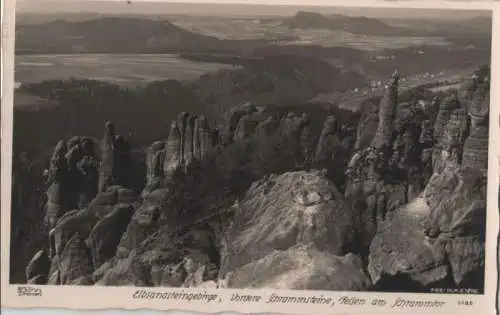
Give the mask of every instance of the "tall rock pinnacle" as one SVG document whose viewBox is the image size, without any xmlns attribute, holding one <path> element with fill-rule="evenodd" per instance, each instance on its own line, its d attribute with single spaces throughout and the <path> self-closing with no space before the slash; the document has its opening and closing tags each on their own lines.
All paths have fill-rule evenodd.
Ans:
<svg viewBox="0 0 500 315">
<path fill-rule="evenodd" d="M 105 125 L 105 129 L 102 146 L 102 160 L 100 169 L 99 186 L 99 192 L 104 191 L 108 186 L 113 184 L 113 178 L 114 156 L 114 151 L 115 131 L 113 123 L 108 121 Z"/>
<path fill-rule="evenodd" d="M 378 127 L 377 128 L 376 133 L 371 143 L 371 146 L 378 149 L 385 147 L 389 147 L 391 142 L 392 135 L 393 129 L 393 122 L 396 112 L 398 101 L 398 87 L 399 75 L 398 71 L 395 71 L 392 76 L 391 80 L 387 84 L 385 93 L 380 103 L 378 115 L 379 117 Z"/>
<path fill-rule="evenodd" d="M 164 164 L 164 176 L 168 178 L 172 176 L 179 168 L 181 165 L 182 160 L 181 159 L 181 133 L 178 127 L 178 123 L 175 119 L 171 124 L 170 130 L 166 145 L 166 151 Z"/>
</svg>

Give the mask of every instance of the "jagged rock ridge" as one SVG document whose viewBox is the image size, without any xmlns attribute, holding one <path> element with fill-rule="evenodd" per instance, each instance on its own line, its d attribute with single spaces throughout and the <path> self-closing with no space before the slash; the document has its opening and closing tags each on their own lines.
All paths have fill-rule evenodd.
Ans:
<svg viewBox="0 0 500 315">
<path fill-rule="evenodd" d="M 416 291 L 439 285 L 450 287 L 472 285 L 484 266 L 484 226 L 488 131 L 489 81 L 487 77 L 476 79 L 475 88 L 465 87 L 461 94 L 454 94 L 442 101 L 434 99 L 427 108 L 418 107 L 418 103 L 406 104 L 398 100 L 398 75 L 396 71 L 388 83 L 377 113 L 377 129 L 367 147 L 356 147 L 339 185 L 323 168 L 331 168 L 348 151 L 340 132 L 344 129 L 333 115 L 326 117 L 320 134 L 313 136 L 309 114 L 291 113 L 282 115 L 248 104 L 233 108 L 228 114 L 224 127 L 211 129 L 205 116 L 196 116 L 183 112 L 171 124 L 170 132 L 166 140 L 154 142 L 147 150 L 147 183 L 140 196 L 128 188 L 126 174 L 129 146 L 122 137 L 114 135 L 113 125 L 107 122 L 101 153 L 94 152 L 88 138 L 58 143 L 51 161 L 47 206 L 50 246 L 35 255 L 26 269 L 27 282 L 36 283 L 161 286 L 267 287 L 279 288 L 344 290 L 393 289 L 400 283 L 411 284 Z M 198 200 L 175 196 L 176 186 L 197 175 L 204 162 L 244 141 L 270 139 L 277 135 L 300 142 L 302 158 L 309 160 L 309 169 L 265 176 L 254 182 L 239 195 L 230 196 L 221 204 L 215 189 L 206 191 L 216 206 L 191 217 L 186 207 L 197 207 Z M 70 174 L 78 174 L 82 184 L 75 188 Z"/>
</svg>

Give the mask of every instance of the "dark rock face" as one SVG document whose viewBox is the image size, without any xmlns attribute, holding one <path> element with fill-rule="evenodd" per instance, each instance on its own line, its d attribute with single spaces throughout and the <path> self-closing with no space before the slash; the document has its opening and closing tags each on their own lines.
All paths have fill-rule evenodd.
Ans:
<svg viewBox="0 0 500 315">
<path fill-rule="evenodd" d="M 46 220 L 50 231 L 47 235 L 49 239 L 48 248 L 38 252 L 26 268 L 27 281 L 34 283 L 91 285 L 93 282 L 90 276 L 95 268 L 115 256 L 117 246 L 123 232 L 126 228 L 134 211 L 134 204 L 138 199 L 133 191 L 123 186 L 127 184 L 127 176 L 130 166 L 129 146 L 123 137 L 114 135 L 114 126 L 108 121 L 101 153 L 96 151 L 97 142 L 89 137 L 74 137 L 66 141 L 60 141 L 54 151 L 47 179 L 48 186 L 47 191 Z"/>
<path fill-rule="evenodd" d="M 441 105 L 437 116 L 433 135 L 438 140 L 433 148 L 432 176 L 428 180 L 422 193 L 415 199 L 403 207 L 390 219 L 382 222 L 371 244 L 368 270 L 377 289 L 392 286 L 397 282 L 407 281 L 413 284 L 415 290 L 425 292 L 431 287 L 471 287 L 482 288 L 484 277 L 484 247 L 486 223 L 486 179 L 488 127 L 487 123 L 488 109 L 478 109 L 477 104 L 468 107 L 468 111 L 458 102 L 455 94 Z M 469 95 L 483 94 L 482 99 L 488 99 L 477 86 L 478 91 L 471 88 Z"/>
<path fill-rule="evenodd" d="M 183 112 L 171 123 L 169 136 L 148 146 L 146 154 L 146 184 L 140 195 L 128 187 L 127 170 L 130 166 L 130 149 L 126 139 L 115 134 L 113 125 L 108 122 L 100 152 L 94 139 L 78 137 L 58 143 L 51 160 L 47 193 L 47 214 L 49 246 L 38 251 L 26 267 L 26 281 L 30 283 L 97 285 L 257 288 L 320 290 L 407 290 L 427 292 L 430 287 L 481 288 L 484 263 L 489 96 L 488 80 L 483 77 L 466 86 L 466 93 L 448 95 L 445 99 L 405 100 L 398 91 L 399 74 L 395 71 L 378 106 L 368 109 L 355 124 L 346 119 L 341 111 L 322 116 L 319 124 L 313 113 L 244 104 L 228 112 L 225 125 L 213 129 L 205 116 Z M 283 151 L 279 163 L 287 164 L 287 168 L 276 167 L 272 158 Z"/>
<path fill-rule="evenodd" d="M 42 284 L 47 282 L 47 277 L 49 273 L 51 263 L 46 251 L 42 250 L 38 251 L 28 264 L 25 271 L 26 275 L 27 283 L 36 284 Z"/>
<path fill-rule="evenodd" d="M 447 98 L 440 103 L 439 109 L 435 121 L 433 138 L 438 139 L 442 136 L 446 126 L 450 118 L 453 111 L 460 108 L 460 104 L 457 95 L 452 95 Z"/>
<path fill-rule="evenodd" d="M 390 146 L 392 138 L 393 128 L 393 121 L 396 113 L 396 109 L 398 104 L 398 85 L 399 75 L 396 71 L 393 76 L 386 86 L 386 91 L 380 104 L 379 113 L 379 120 L 377 130 L 375 135 L 372 140 L 371 145 L 373 148 L 380 149 L 384 147 Z"/>
<path fill-rule="evenodd" d="M 463 161 L 462 166 L 465 167 L 479 169 L 483 171 L 483 172 L 487 172 L 488 156 L 488 127 L 484 126 L 475 126 L 472 130 L 469 136 L 466 140 L 464 144 L 463 153 Z"/>
</svg>

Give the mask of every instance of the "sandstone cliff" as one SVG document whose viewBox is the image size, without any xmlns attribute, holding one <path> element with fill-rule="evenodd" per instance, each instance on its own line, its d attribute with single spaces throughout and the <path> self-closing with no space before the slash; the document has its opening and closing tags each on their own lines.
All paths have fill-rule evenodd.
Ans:
<svg viewBox="0 0 500 315">
<path fill-rule="evenodd" d="M 140 194 L 130 189 L 126 170 L 130 167 L 129 145 L 123 137 L 115 135 L 113 123 L 106 123 L 101 149 L 97 150 L 97 142 L 89 138 L 76 138 L 58 143 L 53 154 L 48 180 L 46 211 L 49 244 L 34 254 L 26 269 L 26 281 L 33 283 L 96 285 L 178 286 L 339 290 L 397 290 L 399 286 L 409 285 L 416 291 L 424 291 L 433 286 L 460 287 L 481 285 L 476 282 L 484 267 L 484 244 L 489 94 L 489 80 L 485 76 L 441 101 L 435 98 L 415 102 L 399 100 L 399 75 L 395 71 L 377 108 L 355 124 L 336 114 L 323 115 L 320 123 L 307 111 L 280 110 L 246 104 L 233 108 L 226 116 L 224 125 L 212 128 L 205 116 L 181 112 L 171 124 L 169 134 L 149 147 L 146 153 L 146 185 Z M 368 120 L 377 128 L 370 138 L 360 131 Z"/>
</svg>

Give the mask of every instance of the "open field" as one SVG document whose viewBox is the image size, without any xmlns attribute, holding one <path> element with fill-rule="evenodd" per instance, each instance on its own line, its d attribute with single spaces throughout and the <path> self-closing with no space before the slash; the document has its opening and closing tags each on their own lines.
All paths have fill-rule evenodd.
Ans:
<svg viewBox="0 0 500 315">
<path fill-rule="evenodd" d="M 176 19 L 175 24 L 180 27 L 198 33 L 223 39 L 243 39 L 276 38 L 292 37 L 297 39 L 294 41 L 287 41 L 286 44 L 301 44 L 320 45 L 326 47 L 334 47 L 338 46 L 369 50 L 394 49 L 422 45 L 440 46 L 451 44 L 444 39 L 439 37 L 418 37 L 396 36 L 375 36 L 357 35 L 342 31 L 338 31 L 317 29 L 308 29 L 304 30 L 296 29 L 290 29 L 282 25 L 280 20 L 275 21 L 271 20 L 264 21 L 257 19 L 232 19 L 198 18 L 196 19 Z"/>
<path fill-rule="evenodd" d="M 194 79 L 205 73 L 233 67 L 229 65 L 191 61 L 179 58 L 175 55 L 167 54 L 150 55 L 142 54 L 115 54 L 111 55 L 103 54 L 73 54 L 71 55 L 26 55 L 16 56 L 15 80 L 19 83 L 32 83 L 55 79 L 80 78 L 100 80 L 127 86 L 134 86 L 152 81 L 169 79 L 186 80 Z"/>
</svg>

